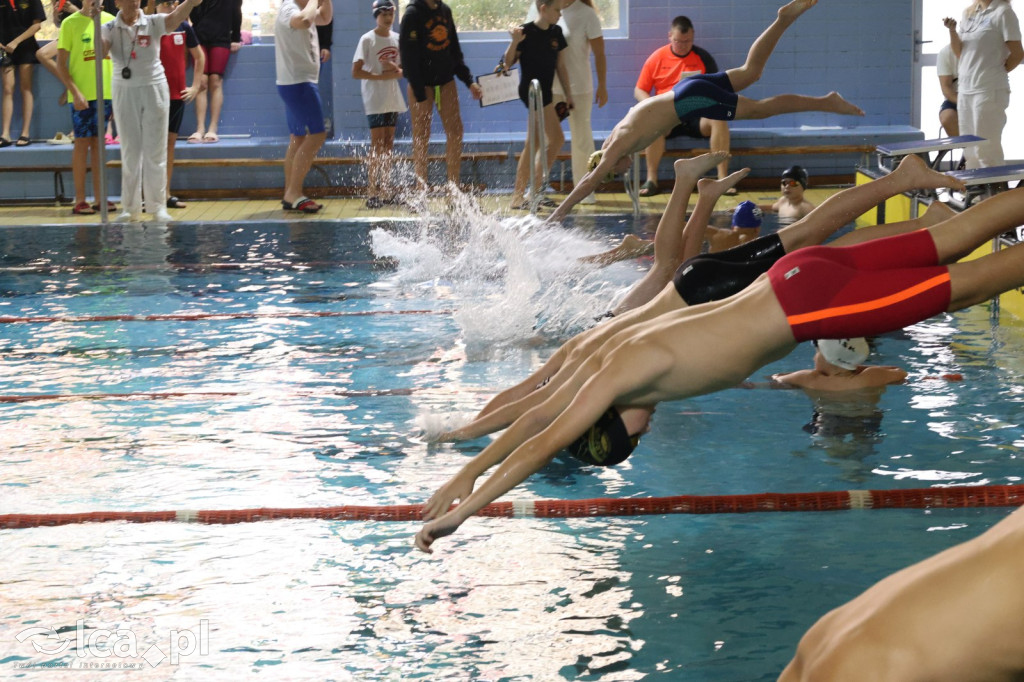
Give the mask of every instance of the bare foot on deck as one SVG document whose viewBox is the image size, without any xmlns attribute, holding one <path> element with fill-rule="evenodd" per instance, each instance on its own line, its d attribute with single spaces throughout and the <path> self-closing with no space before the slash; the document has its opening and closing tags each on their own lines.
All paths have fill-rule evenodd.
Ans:
<svg viewBox="0 0 1024 682">
<path fill-rule="evenodd" d="M 751 172 L 751 168 L 745 168 L 731 174 L 724 178 L 716 180 L 708 178 L 704 178 L 698 181 L 697 186 L 698 193 L 703 197 L 714 200 L 716 200 L 723 195 L 726 191 L 734 186 Z"/>
<path fill-rule="evenodd" d="M 893 173 L 898 174 L 902 182 L 906 182 L 908 189 L 931 189 L 948 188 L 960 191 L 966 191 L 966 186 L 962 181 L 952 176 L 931 169 L 923 159 L 916 155 L 911 154 L 903 158 Z"/>
<path fill-rule="evenodd" d="M 705 153 L 697 157 L 680 159 L 674 162 L 674 167 L 676 182 L 687 181 L 691 184 L 696 182 L 723 161 L 730 158 L 730 153 L 723 151 Z"/>
<path fill-rule="evenodd" d="M 785 5 L 778 10 L 778 17 L 783 20 L 790 22 L 794 21 L 805 12 L 815 5 L 816 5 L 818 0 L 795 0 Z"/>
<path fill-rule="evenodd" d="M 824 111 L 829 111 L 845 115 L 864 116 L 865 114 L 863 110 L 845 99 L 837 92 L 833 91 L 824 97 L 825 103 Z"/>
</svg>

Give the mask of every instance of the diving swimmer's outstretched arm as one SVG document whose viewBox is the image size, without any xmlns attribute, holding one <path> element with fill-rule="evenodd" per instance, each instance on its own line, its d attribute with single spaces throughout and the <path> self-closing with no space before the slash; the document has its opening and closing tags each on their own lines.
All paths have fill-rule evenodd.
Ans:
<svg viewBox="0 0 1024 682">
<path fill-rule="evenodd" d="M 424 518 L 429 520 L 416 535 L 415 544 L 421 550 L 430 554 L 434 540 L 454 533 L 465 520 L 524 481 L 551 461 L 559 450 L 569 445 L 601 417 L 621 396 L 664 370 L 663 363 L 651 357 L 651 362 L 639 373 L 633 363 L 616 362 L 605 366 L 588 381 L 571 402 L 546 428 L 514 450 L 477 491 L 472 491 L 472 481 L 464 480 L 460 489 L 465 496 L 456 508 L 448 510 L 451 502 L 444 502 L 441 493 L 454 491 L 457 486 L 453 485 L 460 474 L 431 498 L 424 509 Z"/>
</svg>

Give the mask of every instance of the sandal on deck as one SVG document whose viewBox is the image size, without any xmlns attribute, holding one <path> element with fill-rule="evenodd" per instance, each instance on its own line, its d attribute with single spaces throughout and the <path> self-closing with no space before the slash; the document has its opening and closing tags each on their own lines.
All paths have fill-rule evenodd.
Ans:
<svg viewBox="0 0 1024 682">
<path fill-rule="evenodd" d="M 10 140 L 6 138 L 0 137 L 0 148 L 2 148 L 10 146 L 13 144 Z"/>
<path fill-rule="evenodd" d="M 309 214 L 318 212 L 323 206 L 304 196 L 300 196 L 296 201 L 292 203 L 282 200 L 282 206 L 285 211 L 297 211 Z"/>
<path fill-rule="evenodd" d="M 723 194 L 726 196 L 735 196 L 738 194 L 738 190 L 734 187 L 729 187 L 731 188 L 726 189 Z"/>
<path fill-rule="evenodd" d="M 73 207 L 72 212 L 75 215 L 93 215 L 97 212 L 85 201 L 81 201 Z"/>
<path fill-rule="evenodd" d="M 642 197 L 652 197 L 660 194 L 660 191 L 656 183 L 651 181 L 647 181 L 640 186 L 639 195 Z"/>
<path fill-rule="evenodd" d="M 191 134 L 187 139 L 187 143 L 192 144 L 199 144 L 203 143 L 203 135 L 197 131 Z"/>
<path fill-rule="evenodd" d="M 32 144 L 31 139 L 27 136 L 23 135 L 18 138 L 14 146 L 21 147 L 26 147 Z"/>
</svg>

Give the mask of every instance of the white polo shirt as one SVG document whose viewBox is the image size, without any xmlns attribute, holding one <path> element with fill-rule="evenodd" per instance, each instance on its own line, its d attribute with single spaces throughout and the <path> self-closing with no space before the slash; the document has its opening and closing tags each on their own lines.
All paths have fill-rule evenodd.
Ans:
<svg viewBox="0 0 1024 682">
<path fill-rule="evenodd" d="M 963 45 L 960 56 L 958 89 L 961 94 L 974 94 L 1009 89 L 1009 79 L 1004 65 L 1009 53 L 1005 42 L 1022 40 L 1019 20 L 1006 0 L 996 0 L 986 9 L 980 10 L 968 18 L 965 12 L 958 28 Z"/>
<path fill-rule="evenodd" d="M 953 51 L 951 46 L 947 44 L 938 53 L 936 59 L 937 76 L 953 76 L 953 89 L 957 90 L 958 68 L 958 59 Z"/>
<path fill-rule="evenodd" d="M 164 14 L 146 15 L 140 11 L 137 21 L 133 26 L 126 25 L 122 19 L 122 12 L 118 13 L 114 20 L 102 26 L 102 39 L 110 42 L 110 55 L 114 66 L 112 83 L 114 87 L 142 87 L 166 82 L 165 73 L 159 55 L 161 38 L 166 32 Z M 122 72 L 125 67 L 131 68 L 131 77 L 127 79 L 122 78 Z"/>
<path fill-rule="evenodd" d="M 306 30 L 292 28 L 290 24 L 292 18 L 296 16 L 302 11 L 294 0 L 282 0 L 275 24 L 275 49 L 276 81 L 277 85 L 292 85 L 305 82 L 318 83 L 319 73 L 319 43 L 315 24 L 311 24 Z"/>
</svg>

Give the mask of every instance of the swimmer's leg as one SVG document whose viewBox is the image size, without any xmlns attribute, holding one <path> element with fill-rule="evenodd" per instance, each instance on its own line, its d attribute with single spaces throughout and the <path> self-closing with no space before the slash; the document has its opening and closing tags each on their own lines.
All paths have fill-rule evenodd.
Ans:
<svg viewBox="0 0 1024 682">
<path fill-rule="evenodd" d="M 864 116 L 864 111 L 844 98 L 834 91 L 827 95 L 819 97 L 791 94 L 778 95 L 759 100 L 750 99 L 742 96 L 738 96 L 735 119 L 762 119 L 782 114 L 812 111 L 816 111 L 856 116 Z"/>
<path fill-rule="evenodd" d="M 951 291 L 951 299 L 947 310 L 951 312 L 972 305 L 984 302 L 1004 292 L 1024 286 L 1024 244 L 1019 244 L 973 260 L 949 264 Z M 1015 213 L 1017 224 L 1024 222 L 1024 205 Z M 981 206 L 993 200 L 987 200 L 976 206 Z M 997 196 L 1005 196 L 1008 192 Z"/>
<path fill-rule="evenodd" d="M 901 162 L 896 170 L 874 181 L 838 192 L 830 197 L 799 221 L 782 229 L 778 233 L 787 253 L 802 247 L 820 244 L 837 230 L 890 197 L 915 189 L 937 189 L 941 187 L 960 188 L 963 184 L 953 177 L 930 169 L 924 161 L 915 155 L 907 155 Z M 859 238 L 846 235 L 847 243 L 853 243 L 884 235 L 880 233 Z"/>
<path fill-rule="evenodd" d="M 726 71 L 735 92 L 739 92 L 760 79 L 766 63 L 786 29 L 795 22 L 800 15 L 816 4 L 818 0 L 794 0 L 778 10 L 778 16 L 770 26 L 755 40 L 750 49 L 743 66 Z"/>
<path fill-rule="evenodd" d="M 933 201 L 924 214 L 915 219 L 893 223 L 889 223 L 864 227 L 854 230 L 831 242 L 831 246 L 846 246 L 861 243 L 872 240 L 906 233 L 930 227 L 951 218 L 956 215 L 955 211 L 941 202 Z"/>
<path fill-rule="evenodd" d="M 665 211 L 656 230 L 654 248 L 655 262 L 650 270 L 630 291 L 613 312 L 618 315 L 648 303 L 670 282 L 676 270 L 683 261 L 699 252 L 706 228 L 716 201 L 728 188 L 734 186 L 750 172 L 747 168 L 718 181 L 697 180 L 729 157 L 726 152 L 713 152 L 690 159 L 679 159 L 674 164 L 676 180 Z M 701 189 L 694 211 L 682 230 L 678 227 L 685 221 L 689 198 L 696 183 Z"/>
<path fill-rule="evenodd" d="M 934 241 L 940 263 L 951 263 L 967 255 L 983 243 L 1024 223 L 1024 188 L 1018 188 L 997 195 L 975 205 L 943 222 L 927 228 Z M 992 287 L 971 287 L 980 292 L 981 300 L 1005 290 L 1000 282 L 994 282 Z M 1014 251 L 1017 246 L 1003 251 Z M 987 260 L 990 256 L 986 256 L 978 261 Z M 1011 277 L 1006 282 L 1017 281 Z M 1019 271 L 1024 276 L 1024 267 Z M 954 299 L 957 292 L 954 285 Z"/>
</svg>

